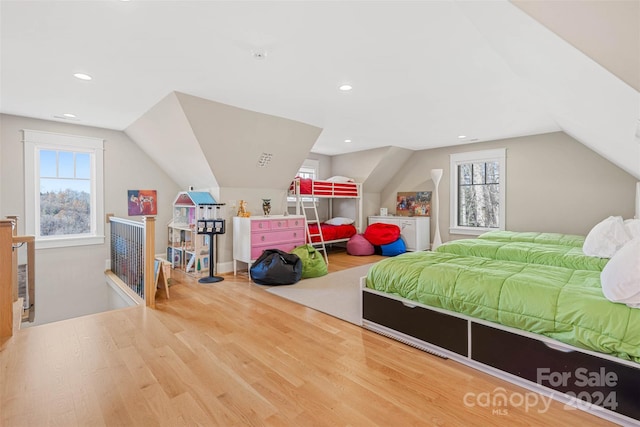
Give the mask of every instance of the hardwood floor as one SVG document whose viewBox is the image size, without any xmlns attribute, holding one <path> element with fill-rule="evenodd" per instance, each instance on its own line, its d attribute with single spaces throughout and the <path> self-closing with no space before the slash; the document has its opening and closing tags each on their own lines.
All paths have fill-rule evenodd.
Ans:
<svg viewBox="0 0 640 427">
<path fill-rule="evenodd" d="M 479 397 L 501 393 L 514 397 L 530 396 L 527 391 L 449 360 L 444 360 L 269 293 L 243 276 L 224 275 L 224 281 L 206 286 L 176 271 L 169 301 L 159 290 L 156 309 L 130 308 L 24 329 L 0 346 L 0 426 L 180 426 L 184 425 L 227 426 L 265 425 L 274 426 L 394 426 L 421 425 L 447 426 L 490 425 L 610 425 L 605 421 L 554 402 L 546 410 L 541 398 L 533 407 L 525 408 L 516 397 L 508 407 L 492 407 Z M 333 252 L 330 265 L 332 271 L 375 261 L 375 257 L 355 257 Z"/>
</svg>

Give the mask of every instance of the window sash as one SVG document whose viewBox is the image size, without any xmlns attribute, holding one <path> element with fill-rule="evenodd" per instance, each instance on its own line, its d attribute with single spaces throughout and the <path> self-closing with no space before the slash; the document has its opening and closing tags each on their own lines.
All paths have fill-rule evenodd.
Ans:
<svg viewBox="0 0 640 427">
<path fill-rule="evenodd" d="M 93 211 L 95 208 L 96 192 L 95 179 L 95 155 L 93 150 L 78 150 L 74 151 L 66 149 L 57 150 L 52 147 L 36 147 L 38 166 L 36 169 L 39 171 L 35 191 L 38 196 L 36 202 L 36 239 L 54 239 L 74 237 L 90 237 L 96 235 L 96 220 Z M 43 191 L 43 181 L 51 181 L 49 180 L 61 181 L 71 183 L 84 181 L 90 185 L 87 191 L 89 195 L 89 209 L 88 228 L 87 232 L 58 234 L 43 234 L 42 211 L 42 199 Z M 55 153 L 55 174 L 50 176 L 42 175 L 41 153 L 45 151 L 49 151 Z M 77 178 L 77 164 L 76 160 L 77 154 L 82 155 L 87 155 L 89 163 L 89 174 L 88 178 Z M 72 176 L 65 176 L 61 175 L 61 162 L 64 166 L 72 168 Z M 64 165 L 65 161 L 64 158 L 68 158 L 71 154 L 71 164 Z M 61 191 L 52 191 L 58 193 Z"/>
<path fill-rule="evenodd" d="M 478 235 L 491 230 L 504 229 L 505 223 L 505 206 L 506 149 L 489 150 L 452 154 L 450 158 L 451 181 L 450 218 L 450 234 L 467 234 Z M 482 204 L 490 204 L 497 207 L 485 209 L 486 215 L 483 222 L 475 213 L 464 209 L 472 208 L 475 203 L 479 204 L 482 211 Z M 463 204 L 463 200 L 470 200 L 470 205 Z"/>
<path fill-rule="evenodd" d="M 29 130 L 23 130 L 24 135 L 25 177 L 25 227 L 26 233 L 36 236 L 36 249 L 96 244 L 104 244 L 104 222 L 100 220 L 104 215 L 103 147 L 104 139 Z M 41 151 L 69 152 L 82 156 L 89 155 L 90 170 L 81 173 L 89 172 L 90 190 L 90 232 L 79 234 L 49 235 L 42 235 L 40 227 L 41 219 L 40 202 L 41 179 L 49 179 L 49 175 L 40 177 L 40 155 Z M 60 175 L 57 167 L 56 176 Z M 76 169 L 74 176 L 78 173 Z"/>
<path fill-rule="evenodd" d="M 314 159 L 306 159 L 301 167 L 300 167 L 296 176 L 307 179 L 316 179 L 319 175 L 319 161 Z M 295 196 L 287 196 L 287 202 L 288 206 L 294 206 L 297 199 Z M 317 203 L 317 198 L 313 197 L 300 197 L 305 202 L 312 202 Z"/>
</svg>

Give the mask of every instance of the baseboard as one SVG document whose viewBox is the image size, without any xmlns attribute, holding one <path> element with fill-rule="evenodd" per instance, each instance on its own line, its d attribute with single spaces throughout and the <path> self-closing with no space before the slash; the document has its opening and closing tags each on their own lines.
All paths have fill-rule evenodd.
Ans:
<svg viewBox="0 0 640 427">
<path fill-rule="evenodd" d="M 20 296 L 13 304 L 13 334 L 15 335 L 17 331 L 21 328 L 22 316 L 24 300 Z"/>
<path fill-rule="evenodd" d="M 233 262 L 231 261 L 232 262 L 217 263 L 216 266 L 217 267 L 216 274 L 232 273 L 233 271 Z"/>
</svg>

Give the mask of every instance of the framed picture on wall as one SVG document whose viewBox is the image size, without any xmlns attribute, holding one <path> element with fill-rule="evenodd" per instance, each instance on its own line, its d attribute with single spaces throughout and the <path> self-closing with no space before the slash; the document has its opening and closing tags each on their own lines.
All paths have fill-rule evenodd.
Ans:
<svg viewBox="0 0 640 427">
<path fill-rule="evenodd" d="M 403 216 L 430 216 L 431 212 L 431 199 L 432 191 L 424 191 L 420 192 L 397 192 L 396 215 Z"/>
<path fill-rule="evenodd" d="M 128 190 L 128 216 L 151 215 L 157 215 L 157 190 Z"/>
</svg>

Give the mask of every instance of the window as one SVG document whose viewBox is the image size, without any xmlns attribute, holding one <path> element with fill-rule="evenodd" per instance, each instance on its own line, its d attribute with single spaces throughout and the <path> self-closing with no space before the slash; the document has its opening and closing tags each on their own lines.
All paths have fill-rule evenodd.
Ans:
<svg viewBox="0 0 640 427">
<path fill-rule="evenodd" d="M 303 163 L 298 172 L 296 176 L 301 178 L 310 179 L 318 179 L 319 173 L 319 160 L 311 159 L 306 159 Z M 288 197 L 287 200 L 290 206 L 296 203 L 296 197 Z M 302 197 L 302 200 L 306 202 L 311 201 L 318 201 L 314 198 L 310 197 Z"/>
<path fill-rule="evenodd" d="M 455 234 L 480 234 L 487 231 L 498 229 L 504 229 L 505 219 L 505 163 L 506 149 L 497 149 L 455 154 L 451 154 L 451 210 L 451 223 L 450 233 Z"/>
<path fill-rule="evenodd" d="M 303 163 L 298 172 L 297 176 L 302 177 L 300 178 L 316 179 L 318 178 L 319 164 L 319 160 L 310 159 L 306 159 Z"/>
<path fill-rule="evenodd" d="M 104 243 L 103 204 L 103 139 L 59 134 L 28 130 L 24 130 L 25 184 L 25 233 L 36 236 L 36 248 L 61 247 Z"/>
</svg>

